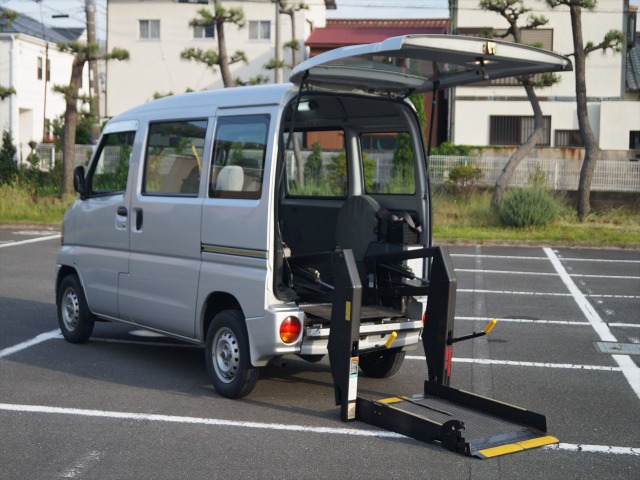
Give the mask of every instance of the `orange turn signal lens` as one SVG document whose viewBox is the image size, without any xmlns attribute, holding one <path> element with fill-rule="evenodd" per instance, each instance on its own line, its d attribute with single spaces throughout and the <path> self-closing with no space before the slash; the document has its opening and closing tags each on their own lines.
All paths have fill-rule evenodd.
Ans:
<svg viewBox="0 0 640 480">
<path fill-rule="evenodd" d="M 295 342 L 298 338 L 301 332 L 302 328 L 300 320 L 294 316 L 287 316 L 283 321 L 280 326 L 280 337 L 283 342 L 289 344 Z"/>
</svg>

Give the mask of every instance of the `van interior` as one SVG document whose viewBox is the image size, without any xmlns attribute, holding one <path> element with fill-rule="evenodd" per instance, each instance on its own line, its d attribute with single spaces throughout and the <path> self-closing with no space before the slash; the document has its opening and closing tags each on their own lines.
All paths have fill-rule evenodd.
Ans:
<svg viewBox="0 0 640 480">
<path fill-rule="evenodd" d="M 363 321 L 370 314 L 375 317 L 406 316 L 406 300 L 390 295 L 386 298 L 378 293 L 382 275 L 386 278 L 387 285 L 412 283 L 423 286 L 424 258 L 387 265 L 384 272 L 372 270 L 365 260 L 376 253 L 391 253 L 430 245 L 429 230 L 420 226 L 429 222 L 425 156 L 416 113 L 400 99 L 315 93 L 302 95 L 297 110 L 295 101 L 287 108 L 281 140 L 280 151 L 285 153 L 279 162 L 276 245 L 276 292 L 281 298 L 296 300 L 308 314 L 328 321 L 335 276 L 331 262 L 314 254 L 352 249 L 363 289 Z"/>
</svg>

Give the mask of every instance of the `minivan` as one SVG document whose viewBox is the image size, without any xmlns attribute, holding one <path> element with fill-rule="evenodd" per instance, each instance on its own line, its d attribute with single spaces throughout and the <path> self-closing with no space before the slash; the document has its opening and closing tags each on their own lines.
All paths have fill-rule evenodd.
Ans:
<svg viewBox="0 0 640 480">
<path fill-rule="evenodd" d="M 431 210 L 427 152 L 423 141 L 424 131 L 409 96 L 509 76 L 571 69 L 567 58 L 528 46 L 477 38 L 436 35 L 411 35 L 387 39 L 381 43 L 340 48 L 309 59 L 293 69 L 289 83 L 196 92 L 154 100 L 114 117 L 106 125 L 88 166 L 75 169 L 74 184 L 79 196 L 64 215 L 62 243 L 57 259 L 56 296 L 60 330 L 68 342 L 79 343 L 89 340 L 96 321 L 117 321 L 204 346 L 209 378 L 220 395 L 233 398 L 245 396 L 255 387 L 260 367 L 277 357 L 294 354 L 314 363 L 327 354 L 336 277 L 335 266 L 318 253 L 351 252 L 361 286 L 358 366 L 365 375 L 383 378 L 397 373 L 406 353 L 420 341 L 426 300 L 420 288 L 428 283 L 430 264 L 428 257 L 407 259 L 372 269 L 370 259 L 391 252 L 404 252 L 431 246 Z M 349 320 L 351 303 L 342 314 Z"/>
</svg>

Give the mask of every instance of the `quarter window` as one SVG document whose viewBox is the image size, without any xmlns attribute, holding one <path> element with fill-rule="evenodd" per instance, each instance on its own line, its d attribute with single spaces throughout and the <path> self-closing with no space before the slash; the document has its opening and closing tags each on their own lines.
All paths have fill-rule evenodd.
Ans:
<svg viewBox="0 0 640 480">
<path fill-rule="evenodd" d="M 216 198 L 259 199 L 262 191 L 263 174 L 269 127 L 270 119 L 269 115 L 252 115 L 250 116 L 222 117 L 218 119 L 213 150 L 209 190 L 209 197 Z"/>
<path fill-rule="evenodd" d="M 323 130 L 319 131 L 312 131 L 296 132 L 290 143 L 290 149 L 285 152 L 286 158 L 287 192 L 289 196 L 324 197 L 346 197 L 348 189 L 347 160 L 343 130 Z M 288 136 L 286 134 L 284 141 L 286 146 Z"/>
<path fill-rule="evenodd" d="M 415 194 L 415 157 L 411 135 L 407 132 L 390 132 L 388 133 L 370 133 L 362 134 L 360 138 L 362 157 L 362 165 L 366 193 L 391 194 Z"/>
<path fill-rule="evenodd" d="M 94 164 L 89 183 L 89 190 L 92 195 L 107 195 L 120 193 L 126 190 L 129 165 L 135 134 L 134 130 L 128 132 L 123 132 L 113 133 L 105 135 L 101 144 L 98 159 Z"/>
<path fill-rule="evenodd" d="M 188 120 L 182 121 L 155 123 L 150 125 L 147 146 L 143 185 L 143 195 L 195 196 L 198 195 L 202 164 L 203 151 L 207 125 L 207 120 Z"/>
</svg>

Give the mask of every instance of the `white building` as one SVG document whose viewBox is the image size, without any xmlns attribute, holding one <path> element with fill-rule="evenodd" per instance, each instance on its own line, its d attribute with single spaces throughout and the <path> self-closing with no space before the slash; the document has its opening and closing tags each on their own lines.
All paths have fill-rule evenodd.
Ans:
<svg viewBox="0 0 640 480">
<path fill-rule="evenodd" d="M 59 51 L 55 44 L 80 39 L 83 30 L 73 29 L 51 29 L 27 16 L 20 15 L 9 24 L 0 21 L 0 85 L 14 89 L 16 93 L 0 101 L 0 131 L 9 130 L 18 149 L 18 162 L 24 161 L 30 150 L 28 143 L 32 141 L 40 142 L 52 132 L 45 132 L 45 125 L 58 116 L 64 113 L 66 107 L 64 96 L 53 91 L 53 85 L 69 85 L 73 58 L 71 54 Z"/>
<path fill-rule="evenodd" d="M 523 87 L 514 82 L 509 86 L 501 86 L 498 81 L 487 85 L 456 88 L 453 105 L 451 137 L 455 143 L 473 145 L 521 145 L 532 129 L 533 113 Z M 623 151 L 640 147 L 634 143 L 640 141 L 640 93 L 627 87 L 627 43 L 621 53 L 595 51 L 588 55 L 586 65 L 588 108 L 592 127 L 602 149 Z M 545 137 L 543 146 L 560 147 L 580 147 L 575 99 L 575 80 L 573 72 L 560 73 L 561 82 L 550 87 L 536 89 L 545 120 Z M 544 0 L 524 0 L 532 14 L 545 16 L 549 21 L 548 25 L 524 33 L 523 41 L 531 43 L 541 41 L 545 48 L 566 55 L 574 52 L 569 9 L 565 7 L 550 9 Z M 631 23 L 630 46 L 633 40 L 635 8 L 629 9 L 628 0 L 599 0 L 595 11 L 583 10 L 582 15 L 584 42 L 600 43 L 606 32 L 615 28 L 627 34 Z M 497 31 L 508 29 L 508 23 L 498 13 L 480 10 L 479 0 L 458 0 L 457 25 L 459 34 L 479 34 L 491 26 Z M 526 18 L 521 18 L 521 24 L 526 23 Z"/>
<path fill-rule="evenodd" d="M 107 44 L 109 50 L 115 47 L 126 48 L 130 54 L 129 62 L 110 62 L 107 66 L 107 89 L 106 116 L 113 116 L 136 105 L 152 100 L 155 94 L 184 93 L 187 89 L 196 90 L 223 88 L 221 76 L 218 68 L 213 69 L 201 63 L 182 59 L 179 54 L 188 47 L 219 51 L 214 28 L 190 27 L 189 22 L 198 16 L 197 11 L 203 8 L 213 11 L 213 2 L 205 0 L 107 0 Z M 225 25 L 225 36 L 229 55 L 238 50 L 244 51 L 248 58 L 248 64 L 238 63 L 231 65 L 232 76 L 246 82 L 258 75 L 267 76 L 273 82 L 274 73 L 264 69 L 264 65 L 275 56 L 275 5 L 269 0 L 223 1 L 224 8 L 242 7 L 247 25 L 242 30 L 231 24 Z M 325 9 L 335 7 L 335 1 L 307 1 L 308 9 L 295 14 L 296 37 L 302 47 L 312 28 L 325 26 Z M 280 14 L 281 40 L 283 44 L 291 40 L 291 24 L 289 16 Z M 298 56 L 298 61 L 305 59 L 305 54 L 301 47 Z M 284 61 L 291 61 L 289 51 L 284 51 Z M 283 77 L 286 82 L 289 73 L 286 68 Z"/>
</svg>

